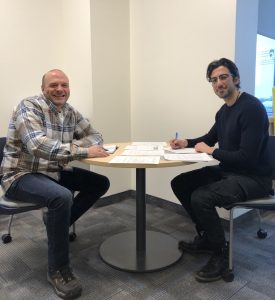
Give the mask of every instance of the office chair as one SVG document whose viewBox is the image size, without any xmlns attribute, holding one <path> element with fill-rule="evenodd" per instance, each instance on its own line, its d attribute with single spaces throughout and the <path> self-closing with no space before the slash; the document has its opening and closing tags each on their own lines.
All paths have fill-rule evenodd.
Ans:
<svg viewBox="0 0 275 300">
<path fill-rule="evenodd" d="M 2 235 L 2 239 L 3 243 L 8 243 L 12 241 L 11 231 L 11 227 L 14 215 L 17 214 L 29 211 L 42 209 L 42 215 L 45 208 L 41 205 L 26 202 L 24 198 L 24 202 L 22 201 L 17 201 L 10 199 L 9 199 L 5 196 L 3 190 L 0 196 L 0 215 L 10 215 L 7 233 L 6 233 Z M 0 137 L 0 166 L 3 158 L 3 155 L 4 147 L 6 143 L 6 138 L 4 137 Z M 70 241 L 74 241 L 76 238 L 75 228 L 75 224 L 73 224 L 72 227 L 72 231 L 69 236 Z M 0 177 L 0 182 L 2 178 L 2 174 Z"/>
<path fill-rule="evenodd" d="M 256 209 L 259 217 L 260 222 L 260 226 L 257 232 L 257 236 L 261 239 L 266 238 L 267 234 L 265 230 L 261 228 L 261 221 L 260 210 L 264 210 L 275 211 L 275 198 L 274 194 L 264 198 L 235 203 L 224 208 L 230 210 L 229 229 L 229 266 L 228 271 L 224 274 L 223 279 L 226 281 L 230 282 L 234 280 L 233 265 L 233 242 L 234 234 L 233 230 L 234 220 L 234 209 L 239 208 Z M 272 174 L 273 186 L 275 179 L 275 136 L 269 136 L 268 147 L 271 154 L 271 159 L 270 164 L 272 167 Z"/>
</svg>

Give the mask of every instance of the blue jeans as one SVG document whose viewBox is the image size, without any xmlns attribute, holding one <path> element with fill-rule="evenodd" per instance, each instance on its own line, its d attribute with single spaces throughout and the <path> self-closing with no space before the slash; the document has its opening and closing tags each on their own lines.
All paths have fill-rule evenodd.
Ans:
<svg viewBox="0 0 275 300">
<path fill-rule="evenodd" d="M 6 193 L 7 197 L 15 200 L 41 204 L 48 208 L 46 226 L 48 241 L 48 270 L 51 273 L 69 264 L 69 227 L 97 201 L 108 189 L 110 185 L 108 178 L 102 175 L 79 168 L 74 168 L 70 170 L 64 170 L 60 172 L 60 179 L 58 182 L 43 174 L 39 173 L 29 173 L 15 180 Z M 74 191 L 80 191 L 74 198 Z"/>
</svg>

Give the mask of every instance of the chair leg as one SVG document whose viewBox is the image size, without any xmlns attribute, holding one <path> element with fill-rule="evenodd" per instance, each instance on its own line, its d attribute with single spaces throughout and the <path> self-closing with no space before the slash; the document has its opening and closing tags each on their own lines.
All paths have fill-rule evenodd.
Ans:
<svg viewBox="0 0 275 300">
<path fill-rule="evenodd" d="M 267 236 L 267 232 L 266 230 L 262 228 L 262 221 L 260 209 L 256 209 L 258 218 L 259 220 L 259 228 L 257 232 L 257 235 L 259 239 L 265 239 Z"/>
<path fill-rule="evenodd" d="M 231 282 L 234 280 L 233 265 L 233 223 L 234 209 L 233 207 L 230 211 L 230 222 L 229 243 L 229 263 L 228 270 L 225 271 L 222 275 L 223 280 L 227 282 Z"/>
<path fill-rule="evenodd" d="M 233 207 L 230 211 L 230 223 L 229 240 L 229 270 L 232 271 L 233 269 L 233 233 L 234 227 L 233 229 L 234 215 L 234 209 Z"/>
<path fill-rule="evenodd" d="M 71 241 L 71 242 L 75 240 L 77 236 L 76 233 L 76 226 L 74 222 L 72 225 L 72 232 L 69 233 L 69 241 Z"/>
<path fill-rule="evenodd" d="M 7 233 L 2 235 L 2 240 L 4 244 L 9 243 L 12 241 L 11 231 L 11 227 L 13 219 L 13 216 L 15 215 L 10 215 L 9 221 L 8 224 L 8 231 Z"/>
</svg>

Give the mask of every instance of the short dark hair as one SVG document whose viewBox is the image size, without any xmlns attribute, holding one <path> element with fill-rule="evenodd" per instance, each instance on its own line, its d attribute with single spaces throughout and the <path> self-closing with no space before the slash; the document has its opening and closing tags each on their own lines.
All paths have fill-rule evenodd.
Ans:
<svg viewBox="0 0 275 300">
<path fill-rule="evenodd" d="M 230 72 L 233 78 L 233 79 L 238 78 L 240 79 L 239 71 L 235 63 L 232 61 L 226 58 L 220 58 L 222 59 L 212 61 L 208 66 L 207 68 L 206 77 L 209 82 L 211 79 L 211 75 L 214 69 L 219 68 L 217 67 L 223 66 L 227 68 Z M 240 80 L 236 85 L 237 88 L 240 88 Z"/>
</svg>

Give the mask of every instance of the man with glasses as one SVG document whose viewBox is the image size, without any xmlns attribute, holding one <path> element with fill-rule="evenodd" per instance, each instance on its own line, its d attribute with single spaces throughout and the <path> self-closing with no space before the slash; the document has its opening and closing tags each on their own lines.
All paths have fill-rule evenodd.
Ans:
<svg viewBox="0 0 275 300">
<path fill-rule="evenodd" d="M 179 241 L 179 249 L 193 254 L 200 253 L 207 253 L 212 254 L 208 262 L 196 273 L 195 277 L 200 283 L 220 280 L 228 269 L 228 247 L 221 222 L 215 207 L 222 207 L 235 202 L 243 201 L 268 195 L 272 187 L 271 170 L 269 163 L 269 155 L 267 150 L 269 121 L 264 107 L 258 99 L 247 93 L 240 91 L 240 78 L 237 66 L 231 61 L 225 58 L 221 58 L 210 63 L 207 68 L 206 77 L 211 84 L 216 95 L 225 102 L 216 115 L 215 122 L 209 132 L 200 137 L 192 139 L 171 139 L 170 144 L 173 149 L 178 149 L 188 147 L 194 147 L 196 151 L 207 153 L 219 161 L 219 165 L 206 167 L 181 174 L 174 178 L 171 183 L 172 190 L 194 222 L 198 234 L 192 242 Z M 217 142 L 218 147 L 214 147 Z"/>
</svg>

